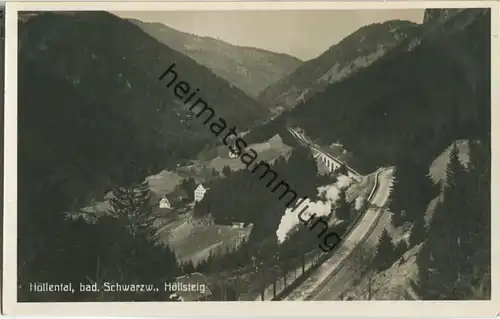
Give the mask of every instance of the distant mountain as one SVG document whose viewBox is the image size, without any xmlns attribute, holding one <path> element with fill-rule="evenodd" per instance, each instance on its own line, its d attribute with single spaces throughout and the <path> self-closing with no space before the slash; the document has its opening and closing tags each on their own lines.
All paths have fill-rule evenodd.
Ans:
<svg viewBox="0 0 500 319">
<path fill-rule="evenodd" d="M 157 79 L 173 62 L 179 78 L 185 81 L 192 87 L 201 89 L 199 95 L 231 126 L 235 125 L 242 131 L 268 118 L 270 112 L 259 103 L 191 59 L 159 42 L 131 23 L 106 12 L 46 12 L 38 14 L 28 14 L 19 21 L 19 161 L 21 190 L 25 194 L 43 191 L 51 192 L 56 187 L 75 198 L 83 198 L 117 184 L 125 184 L 145 177 L 175 164 L 180 160 L 193 158 L 202 148 L 219 141 L 208 128 L 203 126 L 201 119 L 195 119 L 173 93 L 173 89 L 165 87 L 166 81 L 161 82 Z M 34 176 L 37 180 L 34 185 L 28 185 Z M 32 186 L 37 189 L 25 189 Z"/>
<path fill-rule="evenodd" d="M 208 37 L 202 37 L 187 33 L 181 32 L 160 23 L 148 23 L 133 19 L 131 21 L 162 43 L 190 57 L 199 63 L 209 68 L 216 74 L 253 97 L 257 97 L 266 87 L 294 71 L 303 61 L 289 55 L 271 52 L 255 48 L 232 45 L 223 41 Z"/>
<path fill-rule="evenodd" d="M 383 23 L 378 23 L 365 26 L 348 36 L 316 58 L 305 62 L 288 76 L 271 85 L 258 97 L 263 103 L 282 106 L 286 108 L 290 108 L 319 92 L 329 85 L 342 80 L 359 70 L 369 66 L 418 30 L 418 25 L 407 21 L 394 20 Z"/>
</svg>

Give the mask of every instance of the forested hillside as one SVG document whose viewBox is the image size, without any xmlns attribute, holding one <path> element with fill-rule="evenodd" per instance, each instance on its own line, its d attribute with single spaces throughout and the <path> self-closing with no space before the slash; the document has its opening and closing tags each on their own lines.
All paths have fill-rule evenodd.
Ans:
<svg viewBox="0 0 500 319">
<path fill-rule="evenodd" d="M 119 105 L 124 114 L 134 113 L 137 121 L 150 119 L 133 112 L 140 112 L 144 109 L 155 111 L 164 121 L 169 120 L 169 125 L 165 125 L 163 130 L 178 132 L 179 130 L 188 131 L 180 123 L 168 130 L 165 128 L 179 121 L 174 109 L 181 107 L 175 102 L 176 97 L 165 88 L 165 84 L 159 82 L 158 78 L 172 63 L 176 64 L 179 80 L 184 80 L 193 88 L 199 88 L 201 96 L 217 110 L 219 116 L 243 129 L 267 118 L 269 112 L 253 99 L 245 95 L 241 90 L 231 87 L 229 83 L 213 74 L 210 70 L 182 54 L 157 41 L 132 23 L 105 12 L 52 13 L 46 12 L 35 16 L 20 24 L 20 50 L 21 66 L 23 59 L 46 65 L 58 76 L 66 79 L 85 93 L 96 98 L 112 107 Z"/>
<path fill-rule="evenodd" d="M 317 94 L 303 105 L 298 105 L 292 112 L 288 120 L 294 124 L 303 127 L 309 135 L 325 143 L 340 141 L 361 160 L 358 168 L 366 171 L 382 165 L 394 164 L 404 158 L 428 164 L 438 153 L 453 141 L 460 138 L 487 138 L 490 133 L 489 126 L 490 46 L 489 42 L 490 14 L 484 10 L 466 10 L 447 22 L 445 26 L 435 31 L 437 34 L 422 40 L 413 50 L 384 58 L 350 78 L 330 86 L 324 93 Z M 471 17 L 469 25 L 453 28 L 455 19 L 460 19 L 462 15 Z"/>
</svg>

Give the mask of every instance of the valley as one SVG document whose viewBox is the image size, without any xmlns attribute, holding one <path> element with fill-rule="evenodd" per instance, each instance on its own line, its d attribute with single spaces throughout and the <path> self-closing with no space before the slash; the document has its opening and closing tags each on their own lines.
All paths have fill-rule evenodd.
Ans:
<svg viewBox="0 0 500 319">
<path fill-rule="evenodd" d="M 425 9 L 415 21 L 371 19 L 311 59 L 305 61 L 287 54 L 232 44 L 217 38 L 205 37 L 172 28 L 166 21 L 148 22 L 103 11 L 21 13 L 19 19 L 19 186 L 18 223 L 19 241 L 20 301 L 77 301 L 396 300 L 488 299 L 491 293 L 490 192 L 491 131 L 490 126 L 490 12 L 486 9 Z M 142 281 L 181 282 L 188 276 L 205 280 L 210 288 L 206 295 L 134 293 L 36 295 L 30 292 L 28 283 L 38 278 L 76 283 L 84 277 L 96 282 Z M 177 99 L 181 82 L 192 88 L 220 119 L 208 125 Z M 323 252 L 319 249 L 327 232 L 339 234 L 341 244 Z M 215 130 L 230 125 L 242 132 L 222 142 Z M 256 176 L 250 166 L 258 159 L 269 166 L 264 174 Z M 288 204 L 273 192 L 281 186 L 283 194 L 294 195 Z"/>
</svg>

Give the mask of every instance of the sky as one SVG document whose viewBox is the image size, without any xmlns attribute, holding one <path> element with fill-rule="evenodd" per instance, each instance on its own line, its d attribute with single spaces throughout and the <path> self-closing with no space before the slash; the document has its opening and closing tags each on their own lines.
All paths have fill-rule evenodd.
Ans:
<svg viewBox="0 0 500 319">
<path fill-rule="evenodd" d="M 423 19 L 424 9 L 402 9 L 380 10 L 302 10 L 258 11 L 239 10 L 235 11 L 144 11 L 112 12 L 113 14 L 126 18 L 133 18 L 148 22 L 158 22 L 183 32 L 220 39 L 235 45 L 255 47 L 275 52 L 289 54 L 303 60 L 311 59 L 319 55 L 351 33 L 363 26 L 374 23 L 397 19 L 421 23 Z"/>
</svg>

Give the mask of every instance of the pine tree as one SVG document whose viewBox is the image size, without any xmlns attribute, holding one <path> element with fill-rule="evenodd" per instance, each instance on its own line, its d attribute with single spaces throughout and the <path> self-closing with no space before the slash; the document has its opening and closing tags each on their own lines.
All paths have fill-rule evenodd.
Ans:
<svg viewBox="0 0 500 319">
<path fill-rule="evenodd" d="M 396 258 L 398 258 L 404 255 L 404 254 L 408 249 L 409 248 L 407 243 L 406 240 L 400 240 L 396 246 L 395 249 L 395 254 Z"/>
<path fill-rule="evenodd" d="M 479 142 L 469 142 L 469 156 L 470 160 L 468 168 L 467 195 L 467 211 L 463 213 L 460 230 L 461 236 L 461 268 L 460 272 L 464 283 L 461 288 L 467 290 L 476 283 L 470 283 L 478 280 L 478 275 L 487 272 L 487 268 L 491 263 L 490 257 L 491 247 L 491 216 L 490 199 L 491 195 L 490 180 L 489 146 Z"/>
<path fill-rule="evenodd" d="M 469 225 L 474 238 L 470 238 L 475 242 L 470 245 L 478 247 L 490 247 L 490 228 L 491 223 L 490 204 L 491 191 L 490 186 L 490 162 L 487 147 L 484 143 L 472 142 L 468 144 L 470 149 L 469 156 L 470 160 L 469 169 L 470 174 L 469 191 L 469 206 L 477 212 L 469 219 Z"/>
<path fill-rule="evenodd" d="M 391 223 L 395 226 L 399 226 L 407 221 L 412 222 L 417 219 L 421 213 L 426 210 L 428 202 L 437 195 L 437 188 L 430 179 L 429 170 L 429 164 L 419 161 L 419 159 L 406 156 L 406 151 L 404 151 L 398 161 L 394 174 L 394 178 L 390 196 Z"/>
<path fill-rule="evenodd" d="M 214 168 L 211 170 L 211 174 L 212 178 L 216 178 L 220 177 L 220 174 L 218 170 Z"/>
<path fill-rule="evenodd" d="M 190 260 L 186 260 L 188 261 L 183 262 L 181 266 L 182 273 L 184 274 L 188 274 L 192 273 L 196 271 L 195 267 L 192 261 Z"/>
<path fill-rule="evenodd" d="M 129 280 L 136 281 L 140 279 L 145 270 L 150 268 L 143 265 L 143 261 L 148 259 L 151 256 L 147 253 L 155 248 L 154 240 L 156 229 L 154 226 L 155 219 L 152 213 L 152 208 L 148 183 L 146 181 L 129 187 L 118 187 L 113 190 L 113 195 L 110 201 L 111 207 L 109 211 L 110 216 L 115 219 L 119 226 L 114 236 L 116 246 L 111 253 L 116 255 L 116 263 L 120 265 L 119 269 L 120 271 L 120 280 Z M 151 254 L 154 256 L 158 252 Z"/>
<path fill-rule="evenodd" d="M 222 170 L 222 174 L 226 177 L 230 177 L 228 176 L 230 175 L 232 171 L 230 167 L 227 165 L 225 166 L 224 166 Z"/>
<path fill-rule="evenodd" d="M 404 217 L 405 215 L 405 211 L 403 210 L 398 212 L 396 211 L 391 211 L 390 218 L 391 216 L 391 224 L 395 227 L 401 226 L 405 221 Z"/>
<path fill-rule="evenodd" d="M 187 178 L 189 179 L 184 179 L 180 185 L 180 186 L 187 194 L 189 200 L 192 201 L 194 200 L 194 190 L 195 190 L 197 186 L 195 180 L 191 177 Z"/>
<path fill-rule="evenodd" d="M 406 198 L 405 193 L 407 189 L 404 183 L 406 180 L 403 175 L 404 169 L 400 166 L 396 166 L 393 177 L 393 184 L 391 188 L 390 195 L 390 203 L 389 207 L 391 212 L 391 221 L 392 225 L 396 227 L 402 225 L 405 220 L 404 214 L 406 207 L 404 200 Z"/>
<path fill-rule="evenodd" d="M 351 205 L 347 202 L 346 195 L 346 190 L 342 188 L 339 192 L 338 197 L 335 204 L 336 205 L 335 214 L 336 218 L 340 219 L 341 220 L 348 220 L 350 219 L 351 211 Z"/>
<path fill-rule="evenodd" d="M 459 159 L 457 146 L 453 145 L 449 154 L 449 161 L 446 168 L 446 176 L 443 187 L 443 201 L 438 206 L 429 225 L 428 237 L 417 260 L 417 264 L 419 268 L 419 281 L 420 293 L 427 299 L 460 299 L 463 289 L 458 288 L 463 285 L 464 274 L 470 271 L 470 252 L 464 251 L 464 244 L 468 242 L 471 236 L 469 231 L 471 216 L 475 215 L 468 202 L 470 198 L 468 192 L 470 178 Z"/>
<path fill-rule="evenodd" d="M 412 177 L 409 182 L 411 186 L 408 194 L 410 197 L 407 203 L 404 217 L 406 221 L 413 222 L 420 218 L 421 214 L 427 210 L 427 206 L 430 201 L 438 195 L 438 187 L 433 182 L 430 177 L 429 168 L 429 164 L 424 162 L 422 163 L 416 162 L 411 169 Z"/>
<path fill-rule="evenodd" d="M 317 195 L 317 184 L 316 186 L 318 171 L 317 164 L 309 149 L 304 147 L 297 147 L 292 152 L 288 159 L 283 178 L 289 183 L 292 188 L 303 196 L 306 196 L 313 200 Z"/>
<path fill-rule="evenodd" d="M 337 176 L 341 175 L 348 176 L 348 170 L 345 164 L 343 162 L 334 172 L 335 175 Z"/>
<path fill-rule="evenodd" d="M 426 234 L 426 228 L 424 215 L 422 213 L 421 217 L 414 221 L 410 232 L 409 243 L 410 241 L 410 247 L 413 247 L 419 244 L 425 240 Z"/>
<path fill-rule="evenodd" d="M 156 230 L 154 224 L 156 219 L 153 215 L 152 211 L 151 196 L 148 182 L 145 181 L 130 187 L 118 187 L 113 190 L 113 195 L 110 201 L 111 208 L 109 211 L 110 215 L 118 219 L 127 230 L 133 237 L 140 235 L 145 235 L 149 238 L 154 236 Z"/>
<path fill-rule="evenodd" d="M 374 261 L 375 266 L 380 270 L 384 270 L 391 266 L 396 259 L 395 248 L 390 235 L 386 228 L 384 229 L 379 240 L 377 247 L 377 252 Z"/>
<path fill-rule="evenodd" d="M 445 213 L 449 213 L 441 203 L 436 209 L 430 225 L 428 238 L 424 244 L 417 258 L 417 265 L 419 269 L 419 278 L 418 282 L 419 290 L 419 294 L 425 299 L 432 300 L 445 299 L 449 299 L 454 290 L 454 286 L 458 278 L 458 271 L 456 253 L 457 251 L 456 242 L 451 235 L 449 221 Z"/>
</svg>

